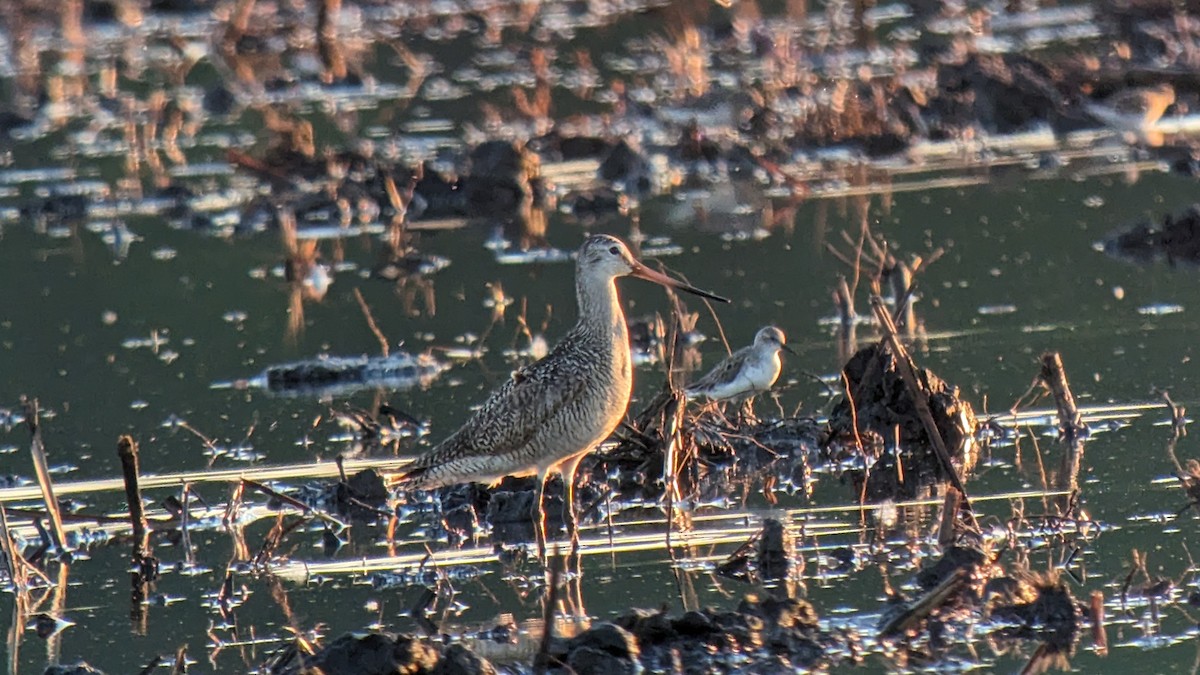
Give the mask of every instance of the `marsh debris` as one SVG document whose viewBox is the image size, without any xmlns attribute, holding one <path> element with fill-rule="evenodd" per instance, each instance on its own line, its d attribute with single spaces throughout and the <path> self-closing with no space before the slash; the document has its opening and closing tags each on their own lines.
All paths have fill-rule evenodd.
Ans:
<svg viewBox="0 0 1200 675">
<path fill-rule="evenodd" d="M 635 638 L 642 667 L 655 672 L 676 670 L 686 673 L 700 673 L 723 669 L 738 661 L 753 671 L 774 665 L 800 669 L 816 668 L 826 658 L 825 645 L 832 642 L 818 627 L 817 613 L 807 601 L 791 598 L 760 597 L 750 593 L 731 611 L 708 609 L 692 611 L 673 617 L 662 611 L 631 610 L 612 620 Z"/>
<path fill-rule="evenodd" d="M 1170 265 L 1200 265 L 1200 204 L 1194 204 L 1176 214 L 1165 214 L 1160 222 L 1144 220 L 1110 233 L 1096 246 L 1106 253 L 1117 258 L 1144 264 L 1164 262 Z"/>
<path fill-rule="evenodd" d="M 345 395 L 365 389 L 378 388 L 402 389 L 417 386 L 426 386 L 447 369 L 448 365 L 427 354 L 412 355 L 404 352 L 396 352 L 385 356 L 338 357 L 332 356 L 272 366 L 256 377 L 227 384 L 218 384 L 213 387 L 231 386 L 239 389 L 252 388 L 264 389 L 275 395 L 290 397 L 308 396 L 320 398 Z"/>
<path fill-rule="evenodd" d="M 382 515 L 388 515 L 387 506 L 389 493 L 379 472 L 373 469 L 364 469 L 344 481 L 340 481 L 333 487 L 333 503 L 337 513 L 354 521 L 374 522 Z"/>
<path fill-rule="evenodd" d="M 892 451 L 882 453 L 865 476 L 858 470 L 851 471 L 855 481 L 865 481 L 865 495 L 868 501 L 917 497 L 925 487 L 942 482 L 945 476 L 908 387 L 901 376 L 893 351 L 881 343 L 860 349 L 842 369 L 848 392 L 830 412 L 830 428 L 835 448 L 852 448 L 869 434 Z M 976 459 L 975 433 L 977 422 L 971 405 L 960 397 L 957 388 L 948 384 L 931 371 L 923 368 L 916 371 L 919 386 L 935 425 L 951 455 L 952 461 L 960 472 L 970 471 Z"/>
<path fill-rule="evenodd" d="M 554 637 L 547 643 L 548 671 L 598 674 L 676 671 L 690 674 L 722 671 L 735 666 L 805 668 L 817 667 L 826 658 L 825 645 L 833 640 L 818 628 L 817 616 L 809 602 L 795 599 L 761 599 L 751 594 L 732 611 L 699 610 L 672 617 L 663 611 L 631 610 L 569 638 Z M 425 639 L 387 633 L 345 634 L 307 658 L 292 653 L 286 662 L 275 661 L 268 672 L 284 675 L 296 674 L 318 666 L 323 672 L 351 675 L 390 672 L 425 672 L 445 675 L 495 672 L 495 667 L 463 642 L 443 646 Z"/>
<path fill-rule="evenodd" d="M 273 663 L 268 672 L 277 675 L 297 675 L 315 670 L 346 675 L 374 675 L 378 673 L 433 673 L 442 659 L 442 650 L 426 640 L 403 635 L 391 635 L 379 633 L 369 633 L 362 635 L 346 634 L 334 640 L 326 647 L 307 657 L 296 655 L 286 663 Z"/>
<path fill-rule="evenodd" d="M 992 579 L 985 585 L 983 596 L 991 616 L 1001 620 L 1013 622 L 1030 635 L 1036 634 L 1045 637 L 1053 644 L 1060 646 L 1070 646 L 1084 625 L 1084 610 L 1072 594 L 1062 575 L 1055 571 L 1047 573 L 1034 573 L 1024 572 Z"/>
<path fill-rule="evenodd" d="M 717 566 L 715 571 L 718 575 L 743 581 L 756 583 L 787 578 L 794 564 L 795 546 L 793 538 L 787 527 L 777 519 L 765 518 L 761 529 Z M 795 564 L 802 565 L 802 559 Z"/>
</svg>

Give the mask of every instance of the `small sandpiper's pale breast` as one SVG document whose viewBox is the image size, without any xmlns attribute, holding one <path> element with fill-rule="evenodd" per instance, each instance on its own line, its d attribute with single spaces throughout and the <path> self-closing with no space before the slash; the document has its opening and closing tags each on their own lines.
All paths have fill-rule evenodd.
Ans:
<svg viewBox="0 0 1200 675">
<path fill-rule="evenodd" d="M 632 364 L 626 320 L 614 281 L 618 276 L 634 276 L 716 300 L 728 301 L 673 279 L 636 261 L 624 243 L 608 235 L 592 235 L 579 250 L 576 269 L 576 289 L 580 316 L 576 324 L 546 357 L 513 373 L 459 429 L 392 479 L 406 488 L 429 488 L 464 482 L 492 482 L 509 475 L 538 474 L 543 480 L 548 472 L 561 470 L 569 487 L 577 461 L 608 437 L 624 417 L 632 389 Z"/>
<path fill-rule="evenodd" d="M 782 330 L 772 325 L 759 330 L 752 345 L 740 349 L 730 355 L 704 376 L 686 388 L 685 392 L 689 398 L 704 397 L 714 400 L 726 400 L 743 401 L 770 389 L 780 374 L 782 365 L 779 354 L 780 350 L 792 351 L 786 344 L 786 337 Z"/>
</svg>

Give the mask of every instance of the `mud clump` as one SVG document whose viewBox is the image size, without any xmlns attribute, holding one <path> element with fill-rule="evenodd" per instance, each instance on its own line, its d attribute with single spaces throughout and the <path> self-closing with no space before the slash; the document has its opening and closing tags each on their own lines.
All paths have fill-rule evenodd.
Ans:
<svg viewBox="0 0 1200 675">
<path fill-rule="evenodd" d="M 1193 204 L 1178 215 L 1168 214 L 1164 216 L 1161 224 L 1150 221 L 1142 221 L 1108 235 L 1101 243 L 1104 252 L 1116 258 L 1144 264 L 1164 261 L 1173 266 L 1177 264 L 1200 265 L 1200 204 Z"/>
<path fill-rule="evenodd" d="M 714 569 L 717 575 L 745 582 L 756 583 L 787 578 L 792 569 L 792 559 L 796 558 L 802 568 L 803 561 L 796 556 L 794 539 L 781 521 L 771 518 L 766 518 L 760 531 L 756 533 Z"/>
<path fill-rule="evenodd" d="M 674 619 L 661 612 L 632 610 L 614 619 L 613 623 L 629 632 L 637 641 L 642 666 L 653 673 L 666 671 L 690 673 L 712 672 L 723 660 L 736 658 L 742 665 L 755 664 L 761 667 L 774 663 L 802 669 L 814 667 L 824 656 L 816 614 L 811 605 L 804 600 L 767 598 L 761 601 L 755 596 L 749 596 L 733 611 L 719 612 L 709 609 L 688 612 Z"/>
<path fill-rule="evenodd" d="M 493 542 L 509 544 L 533 541 L 536 535 L 533 515 L 536 511 L 536 477 L 514 478 L 505 478 L 492 492 L 483 511 L 486 521 L 491 525 Z M 566 521 L 561 477 L 547 482 L 542 505 L 546 520 L 547 534 L 556 534 L 563 528 Z M 557 492 L 551 489 L 559 486 Z"/>
<path fill-rule="evenodd" d="M 1018 54 L 992 55 L 972 54 L 960 63 L 941 66 L 937 73 L 937 94 L 930 103 L 929 116 L 941 122 L 938 131 L 948 136 L 977 125 L 990 133 L 1008 134 L 1024 130 L 1044 121 L 1058 127 L 1066 102 L 1058 87 L 1065 75 L 1053 67 Z M 933 133 L 936 141 L 940 133 Z"/>
<path fill-rule="evenodd" d="M 432 675 L 494 675 L 496 669 L 488 660 L 481 657 L 460 644 L 455 644 L 446 648 L 440 661 L 434 670 Z"/>
<path fill-rule="evenodd" d="M 386 675 L 394 673 L 433 673 L 443 657 L 440 651 L 429 642 L 404 635 L 395 636 L 379 633 L 370 633 L 363 635 L 346 634 L 340 637 L 323 649 L 305 660 L 303 664 L 295 664 L 291 667 L 277 672 L 291 675 L 318 670 L 325 673 L 341 675 Z"/>
<path fill-rule="evenodd" d="M 633 609 L 570 638 L 553 638 L 548 645 L 549 672 L 572 672 L 582 675 L 602 675 L 644 672 L 698 673 L 719 672 L 735 665 L 756 669 L 774 664 L 791 670 L 818 667 L 825 655 L 824 643 L 830 639 L 819 632 L 816 613 L 806 600 L 746 597 L 734 611 L 694 610 L 674 617 L 660 611 Z M 397 673 L 427 673 L 431 675 L 489 675 L 497 671 L 492 663 L 472 651 L 467 645 L 456 643 L 443 648 L 428 640 L 386 633 L 344 634 L 315 654 L 271 669 L 279 675 L 292 675 L 319 670 L 330 675 L 379 675 Z"/>
<path fill-rule="evenodd" d="M 615 624 L 606 622 L 597 625 L 567 642 L 568 651 L 564 662 L 578 675 L 633 675 L 640 671 L 638 660 L 641 654 L 637 639 L 627 630 Z"/>
<path fill-rule="evenodd" d="M 380 511 L 386 508 L 389 494 L 380 474 L 373 469 L 365 469 L 350 477 L 344 482 L 339 482 L 334 489 L 334 503 L 339 514 L 361 522 L 369 522 L 378 517 Z"/>
<path fill-rule="evenodd" d="M 912 395 L 901 374 L 895 356 L 890 349 L 873 345 L 856 352 L 843 369 L 849 394 L 837 403 L 830 415 L 831 446 L 836 454 L 841 448 L 857 452 L 856 445 L 861 441 L 865 451 L 879 456 L 866 478 L 865 495 L 868 500 L 911 499 L 921 494 L 921 488 L 933 485 L 946 478 Z M 934 425 L 959 472 L 970 472 L 976 458 L 975 430 L 977 422 L 971 405 L 959 397 L 957 390 L 929 370 L 919 368 L 915 370 L 918 391 L 924 398 Z M 863 472 L 856 470 L 849 475 L 858 488 L 862 488 Z M 883 445 L 899 444 L 900 452 L 882 453 Z M 902 466 L 895 466 L 898 456 Z"/>
<path fill-rule="evenodd" d="M 947 579 L 962 570 L 968 578 L 975 576 L 977 571 L 989 562 L 987 554 L 978 548 L 971 546 L 956 546 L 949 547 L 937 561 L 922 568 L 918 574 L 916 580 L 919 586 L 924 590 L 929 590 L 935 588 Z"/>
<path fill-rule="evenodd" d="M 984 594 L 991 615 L 999 619 L 1019 623 L 1022 631 L 1048 634 L 1050 644 L 1062 646 L 1070 645 L 1082 625 L 1082 611 L 1060 574 L 1037 574 L 1025 573 L 992 579 L 985 585 Z"/>
<path fill-rule="evenodd" d="M 463 179 L 464 198 L 472 216 L 493 217 L 499 214 L 511 214 L 523 206 L 540 203 L 544 192 L 540 177 L 540 161 L 538 156 L 521 144 L 504 141 L 486 141 L 472 151 L 469 159 L 471 167 L 470 174 Z"/>
</svg>

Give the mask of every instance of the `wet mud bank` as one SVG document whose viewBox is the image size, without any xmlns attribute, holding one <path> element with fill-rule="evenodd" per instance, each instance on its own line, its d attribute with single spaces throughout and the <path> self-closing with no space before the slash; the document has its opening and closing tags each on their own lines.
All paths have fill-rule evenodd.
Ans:
<svg viewBox="0 0 1200 675">
<path fill-rule="evenodd" d="M 551 637 L 537 658 L 544 664 L 540 672 L 569 672 L 592 675 L 668 671 L 688 673 L 737 672 L 741 669 L 812 669 L 826 662 L 822 641 L 832 641 L 819 630 L 813 609 L 805 602 L 748 599 L 731 611 L 694 611 L 672 616 L 660 611 L 634 610 L 597 624 L 570 638 Z M 427 639 L 377 633 L 365 635 L 347 635 L 334 639 L 327 647 L 307 657 L 295 656 L 290 663 L 274 662 L 266 672 L 295 675 L 317 669 L 331 675 L 382 675 L 395 672 L 424 673 L 443 675 L 480 675 L 497 672 L 497 666 L 460 643 L 440 645 Z M 533 672 L 528 666 L 517 670 Z"/>
</svg>

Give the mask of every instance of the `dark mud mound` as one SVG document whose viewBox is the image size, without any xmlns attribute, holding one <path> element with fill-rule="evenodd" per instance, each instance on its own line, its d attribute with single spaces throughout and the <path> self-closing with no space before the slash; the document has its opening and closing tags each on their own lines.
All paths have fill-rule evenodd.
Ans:
<svg viewBox="0 0 1200 675">
<path fill-rule="evenodd" d="M 709 609 L 687 612 L 676 618 L 661 612 L 634 609 L 571 638 L 551 638 L 546 652 L 548 672 L 602 675 L 647 672 L 703 673 L 738 671 L 762 672 L 763 667 L 791 670 L 817 668 L 825 657 L 825 645 L 833 640 L 818 630 L 815 610 L 804 600 L 746 597 L 735 610 L 722 612 Z M 303 657 L 291 649 L 276 655 L 266 672 L 281 675 L 321 672 L 331 675 L 380 675 L 396 673 L 428 673 L 434 675 L 483 675 L 497 672 L 494 665 L 461 643 L 444 647 L 426 639 L 385 633 L 345 634 L 311 656 Z"/>
<path fill-rule="evenodd" d="M 807 485 L 810 474 L 810 460 L 825 443 L 828 436 L 826 425 L 812 418 L 762 419 L 728 416 L 708 407 L 694 413 L 686 410 L 682 393 L 665 384 L 663 388 L 619 435 L 619 441 L 615 447 L 585 461 L 582 470 L 597 481 L 605 482 L 617 498 L 655 500 L 663 497 L 666 487 L 663 478 L 674 476 L 681 494 L 708 495 L 737 492 L 736 479 L 771 473 L 783 478 L 782 482 L 803 490 Z M 677 463 L 669 471 L 666 463 L 670 457 Z"/>
<path fill-rule="evenodd" d="M 540 158 L 522 144 L 503 141 L 487 141 L 474 148 L 469 157 L 471 171 L 463 180 L 463 193 L 470 214 L 477 217 L 490 218 L 513 213 L 522 207 L 541 203 L 544 193 L 540 177 Z"/>
<path fill-rule="evenodd" d="M 988 617 L 1004 624 L 994 635 L 998 639 L 1041 639 L 1045 647 L 1059 653 L 1070 653 L 1083 625 L 1083 611 L 1058 573 L 1045 574 L 1030 572 L 1024 564 L 1007 571 L 988 550 L 969 545 L 955 545 L 946 549 L 942 557 L 923 565 L 915 578 L 922 595 L 911 600 L 893 594 L 880 622 L 880 635 L 886 637 L 911 636 L 926 631 L 932 636 L 952 626 L 975 622 L 979 616 Z"/>
<path fill-rule="evenodd" d="M 1011 622 L 1016 625 L 1016 637 L 1041 636 L 1053 645 L 1063 647 L 1071 645 L 1083 624 L 1083 611 L 1060 574 L 1047 574 L 1017 573 L 1011 576 L 998 577 L 988 581 L 984 588 L 984 596 L 992 618 Z"/>
<path fill-rule="evenodd" d="M 989 55 L 972 53 L 960 63 L 942 65 L 937 72 L 937 91 L 931 100 L 927 114 L 934 127 L 933 140 L 952 137 L 977 125 L 989 133 L 1007 134 L 1025 130 L 1045 121 L 1059 127 L 1066 103 L 1059 87 L 1066 89 L 1063 73 L 1054 67 L 1018 54 Z"/>
<path fill-rule="evenodd" d="M 446 535 L 449 545 L 456 546 L 472 541 L 483 533 L 489 532 L 495 545 L 508 545 L 534 542 L 536 533 L 534 520 L 537 477 L 516 477 L 508 476 L 493 488 L 477 483 L 460 484 L 437 489 L 432 493 L 435 527 Z M 554 538 L 566 529 L 567 515 L 563 498 L 564 486 L 561 476 L 557 475 L 547 480 L 542 503 L 547 534 Z M 582 483 L 575 491 L 580 504 L 592 503 L 597 493 L 588 483 Z"/>
<path fill-rule="evenodd" d="M 842 370 L 849 388 L 847 393 L 830 414 L 831 448 L 835 455 L 858 452 L 879 458 L 866 475 L 865 497 L 869 500 L 916 498 L 921 492 L 921 488 L 935 484 L 946 478 L 922 419 L 922 414 L 900 372 L 895 355 L 889 348 L 873 344 L 857 352 Z M 977 422 L 971 405 L 959 397 L 957 390 L 929 370 L 918 368 L 915 372 L 917 388 L 957 471 L 969 472 L 976 459 L 975 431 Z M 857 486 L 862 488 L 863 472 L 857 470 L 850 473 Z M 900 452 L 883 452 L 884 448 L 897 448 Z"/>
<path fill-rule="evenodd" d="M 380 474 L 375 469 L 365 469 L 349 477 L 346 481 L 337 483 L 331 490 L 332 502 L 337 513 L 356 522 L 372 522 L 382 514 L 386 514 L 388 491 Z"/>
<path fill-rule="evenodd" d="M 302 673 L 321 672 L 327 675 L 390 675 L 396 673 L 425 673 L 437 675 L 484 675 L 497 672 L 490 662 L 470 652 L 460 645 L 453 645 L 444 649 L 426 640 L 404 635 L 392 635 L 381 633 L 370 633 L 362 635 L 350 634 L 343 635 L 315 654 L 303 659 L 294 653 L 271 667 L 268 672 L 280 675 L 298 675 Z"/>
<path fill-rule="evenodd" d="M 633 610 L 616 618 L 613 623 L 632 634 L 639 649 L 641 665 L 649 672 L 707 673 L 728 671 L 738 664 L 747 672 L 758 672 L 771 667 L 786 669 L 809 669 L 817 666 L 825 656 L 824 643 L 830 639 L 818 630 L 816 612 L 808 602 L 795 599 L 760 598 L 750 595 L 734 611 L 719 612 L 709 609 L 687 612 L 674 619 L 664 613 Z"/>
<path fill-rule="evenodd" d="M 803 567 L 803 560 L 797 556 L 794 539 L 783 523 L 773 518 L 764 519 L 763 528 L 715 568 L 715 572 L 720 576 L 751 583 L 759 583 L 775 580 L 786 579 L 794 569 Z"/>
<path fill-rule="evenodd" d="M 790 418 L 778 420 L 751 420 L 733 424 L 711 415 L 700 415 L 690 421 L 685 427 L 704 457 L 714 460 L 739 458 L 743 461 L 752 461 L 760 465 L 778 459 L 789 457 L 802 458 L 823 444 L 829 434 L 826 425 L 813 418 Z"/>
<path fill-rule="evenodd" d="M 1200 204 L 1193 204 L 1181 213 L 1164 215 L 1161 224 L 1146 220 L 1109 234 L 1099 245 L 1105 253 L 1116 258 L 1142 264 L 1165 262 L 1171 265 L 1181 264 L 1200 265 Z"/>
</svg>

